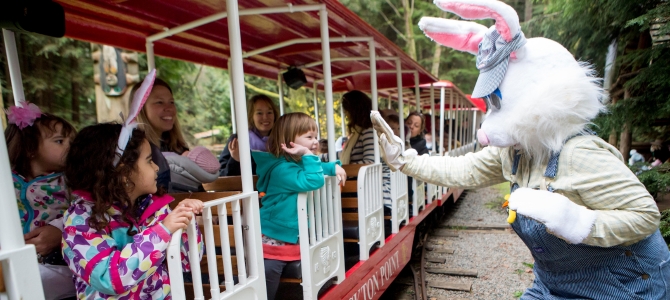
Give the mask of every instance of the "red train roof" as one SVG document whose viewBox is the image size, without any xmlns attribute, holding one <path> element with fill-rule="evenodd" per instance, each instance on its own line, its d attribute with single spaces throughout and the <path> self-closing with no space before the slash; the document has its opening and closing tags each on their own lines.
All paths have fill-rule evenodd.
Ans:
<svg viewBox="0 0 670 300">
<path fill-rule="evenodd" d="M 66 37 L 99 43 L 141 52 L 145 52 L 146 37 L 207 16 L 226 11 L 226 1 L 204 0 L 96 0 L 89 1 L 72 0 L 54 0 L 64 7 L 66 15 Z M 330 37 L 350 37 L 371 36 L 376 41 L 376 56 L 400 56 L 403 70 L 419 70 L 420 83 L 433 82 L 437 79 L 407 55 L 396 45 L 336 0 L 311 1 L 307 0 L 238 0 L 239 9 L 284 6 L 288 4 L 297 5 L 325 3 L 328 9 Z M 153 43 L 156 55 L 227 69 L 229 55 L 228 24 L 226 19 L 222 19 L 166 38 Z M 240 16 L 243 51 L 250 51 L 295 38 L 320 38 L 318 11 Z M 321 60 L 320 43 L 289 46 L 244 59 L 244 73 L 276 80 L 278 72 L 289 66 L 298 66 Z M 363 56 L 368 55 L 367 43 L 331 43 L 331 58 Z M 333 91 L 347 91 L 346 79 L 354 89 L 370 90 L 369 76 L 357 75 L 333 81 Z M 331 62 L 333 76 L 357 70 L 369 68 L 366 61 L 358 62 Z M 377 74 L 378 89 L 396 87 L 395 74 Z M 321 66 L 304 70 L 309 82 L 321 78 Z M 395 70 L 395 63 L 391 61 L 377 61 L 377 70 Z M 413 74 L 403 74 L 403 86 L 411 86 L 415 83 Z"/>
</svg>

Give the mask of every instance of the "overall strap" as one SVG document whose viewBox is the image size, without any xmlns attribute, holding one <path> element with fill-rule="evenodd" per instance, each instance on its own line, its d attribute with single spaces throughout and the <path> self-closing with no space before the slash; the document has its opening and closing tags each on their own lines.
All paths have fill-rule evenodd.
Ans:
<svg viewBox="0 0 670 300">
<path fill-rule="evenodd" d="M 561 150 L 557 152 L 553 152 L 550 157 L 541 184 L 540 189 L 549 191 L 553 193 L 554 189 L 551 186 L 547 184 L 547 179 L 553 180 L 556 177 L 558 169 L 558 162 Z M 516 175 L 521 155 L 520 154 L 520 150 L 515 150 L 513 163 L 512 168 L 512 175 Z M 596 133 L 589 129 L 582 130 L 584 131 L 572 136 L 565 140 L 564 144 L 569 140 L 577 136 L 588 135 L 595 135 Z M 514 182 L 511 188 L 511 192 L 513 192 L 519 187 L 518 183 Z"/>
</svg>

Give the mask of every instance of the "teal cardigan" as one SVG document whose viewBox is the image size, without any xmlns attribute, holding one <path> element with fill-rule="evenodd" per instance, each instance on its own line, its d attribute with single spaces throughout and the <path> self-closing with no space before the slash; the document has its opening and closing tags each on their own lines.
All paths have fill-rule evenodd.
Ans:
<svg viewBox="0 0 670 300">
<path fill-rule="evenodd" d="M 257 165 L 257 173 L 258 177 L 257 188 L 259 192 L 265 192 L 260 210 L 261 232 L 271 238 L 290 243 L 298 243 L 298 234 L 297 197 L 299 193 L 320 189 L 324 184 L 324 175 L 335 176 L 336 164 L 340 165 L 340 161 L 334 162 L 322 163 L 317 155 L 304 155 L 300 162 L 290 161 L 283 157 L 276 157 L 270 153 L 253 151 L 252 155 Z"/>
</svg>

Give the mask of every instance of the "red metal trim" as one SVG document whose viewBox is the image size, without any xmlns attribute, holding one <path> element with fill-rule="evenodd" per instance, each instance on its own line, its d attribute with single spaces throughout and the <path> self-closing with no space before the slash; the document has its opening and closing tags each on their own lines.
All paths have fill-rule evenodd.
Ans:
<svg viewBox="0 0 670 300">
<path fill-rule="evenodd" d="M 420 223 L 437 207 L 437 203 L 434 202 L 429 205 L 417 216 L 410 219 L 407 225 L 401 228 L 398 234 L 389 236 L 386 240 L 386 244 L 373 252 L 367 261 L 361 261 L 352 267 L 346 274 L 346 279 L 340 284 L 334 286 L 321 297 L 321 299 L 362 299 L 378 299 L 393 281 L 408 262 L 411 257 L 411 253 L 416 227 Z M 392 268 L 393 273 L 389 271 L 388 267 Z"/>
</svg>

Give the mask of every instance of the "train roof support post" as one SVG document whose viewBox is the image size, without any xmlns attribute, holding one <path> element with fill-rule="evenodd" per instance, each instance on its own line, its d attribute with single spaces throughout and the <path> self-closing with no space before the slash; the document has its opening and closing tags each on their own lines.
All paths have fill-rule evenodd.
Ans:
<svg viewBox="0 0 670 300">
<path fill-rule="evenodd" d="M 283 87 L 284 87 L 282 79 L 282 74 L 280 73 L 278 73 L 277 85 L 278 87 L 278 93 L 279 97 L 278 97 L 280 113 L 280 117 L 284 115 L 284 91 Z"/>
<path fill-rule="evenodd" d="M 415 98 L 416 108 L 418 113 L 421 113 L 421 109 L 420 104 L 421 100 L 419 82 L 419 75 L 418 71 L 415 71 L 414 73 L 415 93 Z"/>
<path fill-rule="evenodd" d="M 320 131 L 319 115 L 318 108 L 318 95 L 317 84 L 315 80 L 313 83 L 313 92 L 314 112 L 315 116 L 317 131 L 317 139 L 321 140 Z"/>
<path fill-rule="evenodd" d="M 369 59 L 370 67 L 370 80 L 372 100 L 372 110 L 378 110 L 378 102 L 377 79 L 376 60 L 376 56 L 375 41 L 371 38 L 368 43 L 369 47 L 369 51 L 370 61 Z M 375 163 L 380 163 L 380 152 L 377 133 L 373 135 L 374 141 L 374 157 Z"/>
<path fill-rule="evenodd" d="M 451 133 L 455 133 L 453 123 L 451 119 L 452 117 L 452 113 L 454 106 L 454 91 L 452 90 L 449 94 L 449 139 L 447 143 L 449 147 L 449 152 L 451 152 L 451 143 L 452 145 L 451 139 L 455 139 L 455 137 Z"/>
<path fill-rule="evenodd" d="M 44 299 L 43 289 L 35 256 L 35 245 L 25 245 L 22 228 L 17 212 L 18 208 L 14 191 L 11 169 L 6 143 L 2 142 L 0 146 L 0 203 L 2 203 L 0 211 L 0 234 L 0 258 L 4 272 L 4 277 L 7 293 L 10 299 L 35 299 L 40 300 Z M 3 35 L 15 105 L 19 104 L 25 100 L 17 51 L 14 32 L 3 28 Z M 5 141 L 4 129 L 0 133 L 0 139 Z"/>
<path fill-rule="evenodd" d="M 229 58 L 228 63 L 229 91 L 230 105 L 231 115 L 232 133 L 235 134 L 237 133 L 236 126 L 236 122 L 235 105 L 233 88 L 232 75 L 230 69 L 231 71 L 231 62 Z"/>
<path fill-rule="evenodd" d="M 396 67 L 396 77 L 398 94 L 397 99 L 398 97 L 398 105 L 399 125 L 400 137 L 403 141 L 402 146 L 402 150 L 404 151 L 405 145 L 404 140 L 405 142 L 405 138 L 404 113 L 403 106 L 402 83 L 402 77 L 401 62 L 399 59 L 395 61 Z"/>
<path fill-rule="evenodd" d="M 445 97 L 445 88 L 441 86 L 440 93 L 440 132 L 442 135 L 442 137 L 440 141 L 439 154 L 441 156 L 445 155 L 444 154 L 445 147 L 444 142 L 446 136 L 444 133 L 444 127 L 445 117 L 444 113 Z M 450 143 L 451 136 L 449 135 L 447 146 L 451 151 L 451 141 Z M 450 129 L 451 131 L 451 127 L 450 125 Z"/>
<path fill-rule="evenodd" d="M 430 103 L 431 125 L 431 129 L 432 147 L 431 152 L 435 152 L 435 148 L 437 147 L 437 137 L 435 134 L 435 112 L 434 105 L 435 99 L 433 82 L 430 85 Z M 443 134 L 440 135 L 443 136 Z"/>
</svg>

